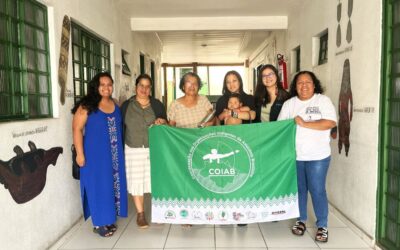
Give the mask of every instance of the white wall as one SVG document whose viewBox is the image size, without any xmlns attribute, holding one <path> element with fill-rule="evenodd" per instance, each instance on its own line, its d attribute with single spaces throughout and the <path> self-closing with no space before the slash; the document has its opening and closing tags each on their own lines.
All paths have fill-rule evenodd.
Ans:
<svg viewBox="0 0 400 250">
<path fill-rule="evenodd" d="M 54 110 L 58 110 L 58 118 L 0 123 L 0 160 L 7 161 L 16 155 L 13 151 L 14 145 L 20 145 L 25 152 L 29 150 L 27 141 L 33 141 L 38 148 L 48 149 L 54 147 L 62 147 L 64 152 L 59 157 L 55 166 L 49 165 L 47 173 L 47 181 L 43 191 L 31 201 L 23 204 L 17 204 L 12 198 L 7 189 L 0 185 L 0 213 L 1 217 L 0 238 L 0 249 L 45 249 L 51 245 L 77 222 L 82 215 L 82 210 L 80 199 L 79 182 L 71 178 L 71 159 L 70 146 L 72 142 L 71 127 L 72 116 L 70 110 L 73 105 L 73 90 L 71 60 L 68 69 L 67 94 L 65 106 L 59 103 L 59 89 L 57 80 L 52 82 L 53 90 Z M 121 47 L 130 53 L 131 70 L 137 68 L 139 58 L 138 51 L 144 52 L 156 61 L 156 72 L 159 72 L 160 60 L 160 45 L 156 38 L 149 35 L 133 35 L 130 30 L 129 20 L 117 11 L 112 0 L 72 0 L 66 1 L 44 0 L 40 1 L 54 10 L 54 16 L 49 16 L 49 23 L 54 25 L 54 30 L 50 30 L 56 35 L 50 39 L 55 41 L 53 48 L 50 53 L 53 58 L 51 69 L 52 79 L 57 79 L 57 72 L 61 33 L 61 27 L 64 14 L 69 16 L 98 35 L 110 42 L 113 46 L 114 59 L 111 63 L 114 69 L 114 78 L 127 82 L 132 85 L 133 80 L 122 76 L 121 72 L 116 70 L 121 68 Z M 36 133 L 14 137 L 13 134 L 22 134 L 42 127 L 46 128 L 44 132 Z M 118 80 L 115 84 L 116 98 L 119 98 L 119 90 L 122 85 Z M 69 59 L 72 58 L 70 49 Z"/>
<path fill-rule="evenodd" d="M 351 85 L 353 96 L 353 110 L 356 109 L 351 122 L 350 149 L 348 157 L 344 155 L 344 148 L 341 154 L 338 153 L 338 139 L 331 141 L 332 153 L 332 160 L 329 171 L 327 183 L 329 202 L 370 237 L 375 238 L 377 196 L 379 108 L 381 49 L 381 16 L 382 10 L 381 1 L 370 1 L 354 0 L 353 11 L 350 18 L 352 25 L 352 40 L 349 44 L 346 40 L 347 25 L 349 18 L 347 13 L 348 5 L 348 0 L 341 0 L 342 6 L 340 23 L 341 29 L 341 47 L 336 47 L 337 13 L 337 7 L 338 1 L 327 1 L 313 0 L 304 3 L 301 9 L 296 9 L 290 14 L 284 49 L 286 55 L 290 56 L 292 50 L 300 45 L 301 49 L 301 70 L 310 70 L 316 73 L 323 85 L 326 95 L 330 97 L 337 109 L 342 78 L 343 64 L 346 58 L 350 59 L 351 69 Z M 313 53 L 312 38 L 327 28 L 329 32 L 328 51 L 328 63 L 318 66 L 312 64 Z M 274 32 L 264 43 L 270 43 L 274 37 L 280 37 L 282 33 Z M 250 69 L 257 66 L 258 58 L 249 58 L 252 62 Z M 262 59 L 264 55 L 274 52 L 270 50 L 257 56 Z M 365 113 L 364 108 L 373 108 L 373 112 Z M 288 63 L 288 72 L 290 72 L 290 57 Z M 294 75 L 289 74 L 288 79 L 292 79 Z M 277 42 L 278 52 L 281 43 Z M 265 58 L 263 63 L 270 63 Z"/>
</svg>

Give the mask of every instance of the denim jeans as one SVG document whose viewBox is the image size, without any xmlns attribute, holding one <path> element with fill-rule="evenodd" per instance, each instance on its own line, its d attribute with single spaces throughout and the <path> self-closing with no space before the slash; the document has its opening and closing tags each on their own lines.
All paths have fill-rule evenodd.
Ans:
<svg viewBox="0 0 400 250">
<path fill-rule="evenodd" d="M 305 223 L 307 219 L 307 205 L 308 191 L 310 191 L 313 206 L 315 215 L 317 219 L 316 223 L 317 227 L 327 227 L 328 217 L 328 203 L 326 191 L 325 187 L 326 179 L 327 174 L 331 158 L 330 156 L 326 158 L 321 160 L 307 161 L 296 161 L 297 169 L 298 192 L 299 200 L 299 206 L 300 216 L 299 220 Z"/>
</svg>

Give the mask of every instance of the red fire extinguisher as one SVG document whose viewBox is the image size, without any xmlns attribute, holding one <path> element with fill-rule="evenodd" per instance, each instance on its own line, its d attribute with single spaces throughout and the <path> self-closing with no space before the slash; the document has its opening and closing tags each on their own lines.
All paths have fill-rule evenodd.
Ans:
<svg viewBox="0 0 400 250">
<path fill-rule="evenodd" d="M 284 89 L 288 89 L 287 72 L 287 67 L 285 59 L 284 61 L 284 56 L 281 54 L 277 54 L 278 68 L 278 69 L 280 76 L 281 82 Z"/>
</svg>

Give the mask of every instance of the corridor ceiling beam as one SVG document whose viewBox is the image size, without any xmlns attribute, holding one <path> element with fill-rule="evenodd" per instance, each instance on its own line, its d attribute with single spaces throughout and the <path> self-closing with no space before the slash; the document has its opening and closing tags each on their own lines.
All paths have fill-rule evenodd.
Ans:
<svg viewBox="0 0 400 250">
<path fill-rule="evenodd" d="M 288 16 L 235 16 L 233 17 L 191 17 L 169 18 L 131 18 L 131 31 L 187 31 L 189 30 L 193 31 L 200 30 L 276 30 L 287 29 L 288 25 Z"/>
</svg>

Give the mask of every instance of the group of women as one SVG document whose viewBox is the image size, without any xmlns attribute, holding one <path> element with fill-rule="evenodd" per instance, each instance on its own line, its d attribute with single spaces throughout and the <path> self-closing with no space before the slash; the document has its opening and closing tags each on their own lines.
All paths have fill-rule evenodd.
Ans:
<svg viewBox="0 0 400 250">
<path fill-rule="evenodd" d="M 85 219 L 91 216 L 95 232 L 105 237 L 113 235 L 117 228 L 115 224 L 116 216 L 127 216 L 127 191 L 132 195 L 137 213 L 137 225 L 141 228 L 148 227 L 144 212 L 143 193 L 151 193 L 148 130 L 150 126 L 162 124 L 185 128 L 196 128 L 212 111 L 213 107 L 206 97 L 199 94 L 201 80 L 197 74 L 191 72 L 184 74 L 178 87 L 183 91 L 184 96 L 172 102 L 166 114 L 163 104 L 151 96 L 152 79 L 147 75 L 140 75 L 136 80 L 136 95 L 124 102 L 120 109 L 111 98 L 113 81 L 109 73 L 100 73 L 92 79 L 87 95 L 71 109 L 74 114 L 73 125 L 74 142 L 77 152 L 77 162 L 81 167 L 81 193 Z M 267 64 L 260 69 L 254 97 L 244 92 L 242 78 L 238 72 L 230 71 L 225 74 L 222 95 L 216 103 L 215 118 L 205 122 L 202 126 L 222 125 L 232 117 L 242 123 L 269 122 L 293 118 L 297 125 L 296 142 L 296 157 L 299 205 L 300 216 L 292 229 L 293 234 L 301 236 L 306 230 L 308 192 L 310 192 L 316 217 L 317 230 L 315 241 L 328 242 L 327 218 L 328 214 L 328 204 L 325 185 L 330 159 L 330 129 L 336 125 L 336 112 L 330 99 L 322 94 L 321 84 L 313 72 L 303 71 L 296 74 L 291 84 L 289 93 L 282 88 L 277 70 L 273 65 Z M 232 108 L 232 97 L 241 105 Z"/>
</svg>

